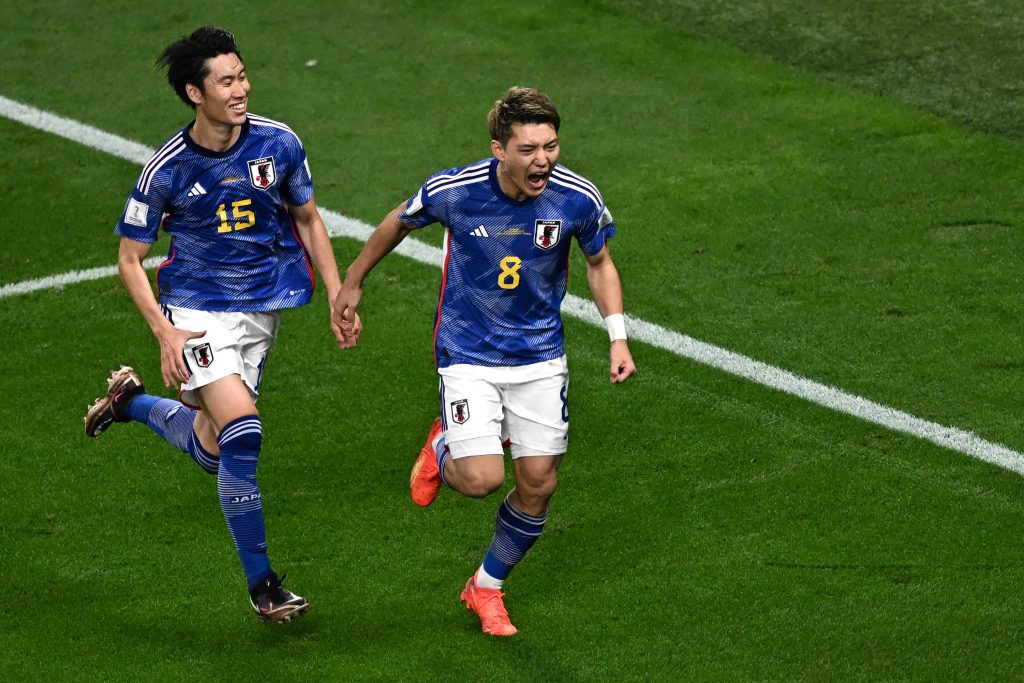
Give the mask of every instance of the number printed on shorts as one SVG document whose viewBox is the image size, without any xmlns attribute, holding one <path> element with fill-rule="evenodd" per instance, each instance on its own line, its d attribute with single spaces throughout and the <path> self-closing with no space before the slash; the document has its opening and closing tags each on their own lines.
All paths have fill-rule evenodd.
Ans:
<svg viewBox="0 0 1024 683">
<path fill-rule="evenodd" d="M 252 199 L 245 199 L 236 201 L 231 203 L 231 210 L 232 218 L 237 219 L 233 225 L 229 223 L 225 204 L 219 205 L 217 209 L 217 215 L 220 219 L 220 224 L 218 229 L 218 233 L 226 233 L 235 230 L 241 230 L 255 225 L 255 216 L 253 212 L 249 210 L 243 210 L 243 208 L 252 204 Z"/>
<path fill-rule="evenodd" d="M 521 258 L 514 256 L 508 256 L 501 259 L 500 264 L 501 270 L 498 280 L 498 286 L 503 289 L 509 290 L 517 288 L 520 282 L 520 278 L 519 271 L 522 265 Z"/>
</svg>

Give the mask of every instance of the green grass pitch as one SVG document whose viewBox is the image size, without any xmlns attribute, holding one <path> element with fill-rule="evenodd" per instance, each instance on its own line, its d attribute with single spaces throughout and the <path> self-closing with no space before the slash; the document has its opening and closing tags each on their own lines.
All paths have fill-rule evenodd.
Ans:
<svg viewBox="0 0 1024 683">
<path fill-rule="evenodd" d="M 507 583 L 507 605 L 521 633 L 512 639 L 488 639 L 457 599 L 487 546 L 498 498 L 475 502 L 447 491 L 426 511 L 408 501 L 407 473 L 437 408 L 430 333 L 440 271 L 393 255 L 369 278 L 361 347 L 343 354 L 328 331 L 325 299 L 286 314 L 259 400 L 266 430 L 260 473 L 272 560 L 314 607 L 298 622 L 268 628 L 250 615 L 240 569 L 217 504 L 214 481 L 139 425 L 117 425 L 99 440 L 83 436 L 81 418 L 111 368 L 129 362 L 159 389 L 156 346 L 115 276 L 0 299 L 0 577 L 6 590 L 0 632 L 6 680 L 743 680 L 1011 680 L 1024 678 L 1022 476 L 638 343 L 632 348 L 641 373 L 624 387 L 607 383 L 607 336 L 576 319 L 566 320 L 572 379 L 572 439 L 545 534 Z M 991 0 L 912 11 L 909 3 L 784 2 L 581 0 L 522 2 L 251 3 L 217 8 L 190 0 L 161 8 L 104 0 L 90 3 L 26 2 L 0 6 L 1 95 L 155 147 L 189 118 L 152 63 L 164 44 L 204 23 L 222 23 L 238 35 L 253 85 L 249 110 L 288 122 L 307 145 L 320 205 L 373 224 L 436 169 L 470 163 L 488 154 L 485 111 L 512 84 L 548 91 L 563 114 L 563 163 L 597 183 L 620 228 L 612 244 L 630 314 L 942 425 L 955 426 L 1021 452 L 1020 399 L 1024 353 L 1020 265 L 1024 259 L 1019 42 L 1024 13 L 1008 0 Z M 112 227 L 140 170 L 131 163 L 0 117 L 0 286 L 115 262 Z M 359 242 L 337 238 L 334 251 L 342 268 L 357 254 Z M 569 289 L 587 296 L 582 260 L 575 258 Z M 421 236 L 437 245 L 437 227 Z"/>
</svg>

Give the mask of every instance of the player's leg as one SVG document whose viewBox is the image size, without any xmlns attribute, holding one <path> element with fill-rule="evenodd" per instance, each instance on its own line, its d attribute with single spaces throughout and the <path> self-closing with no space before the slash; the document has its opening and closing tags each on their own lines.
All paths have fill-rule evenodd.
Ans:
<svg viewBox="0 0 1024 683">
<path fill-rule="evenodd" d="M 516 485 L 499 507 L 494 538 L 479 572 L 480 584 L 500 589 L 508 575 L 538 539 L 544 528 L 550 501 L 557 487 L 557 473 L 567 446 L 569 417 L 568 412 L 568 372 L 564 357 L 531 367 L 523 382 L 509 387 L 506 400 L 507 427 L 512 441 L 511 449 Z"/>
<path fill-rule="evenodd" d="M 546 517 L 550 501 L 557 487 L 557 472 L 562 460 L 562 456 L 530 454 L 521 454 L 513 458 L 516 486 L 505 499 L 515 511 L 540 519 Z"/>
<path fill-rule="evenodd" d="M 164 441 L 187 454 L 207 473 L 216 474 L 218 466 L 216 436 L 209 427 L 204 428 L 201 418 L 197 424 L 198 410 L 179 401 L 148 394 L 138 373 L 128 366 L 113 372 L 108 381 L 108 392 L 90 407 L 85 418 L 85 431 L 88 436 L 99 436 L 114 422 L 136 421 L 145 424 Z M 191 345 L 187 352 L 193 353 L 196 347 L 210 348 L 210 340 L 223 338 L 225 334 L 219 320 L 207 313 L 182 309 L 165 308 L 165 313 L 172 323 L 187 329 L 208 329 L 208 334 Z M 223 371 L 220 376 L 237 369 L 233 366 Z"/>
<path fill-rule="evenodd" d="M 248 388 L 238 375 L 232 375 L 193 390 L 203 409 L 204 419 L 208 419 L 217 430 L 220 453 L 220 466 L 218 472 L 218 493 L 223 513 L 246 575 L 252 606 L 260 618 L 271 621 L 286 621 L 308 610 L 308 601 L 284 588 L 279 578 L 272 569 L 267 554 L 265 524 L 260 491 L 256 481 L 256 473 L 262 446 L 262 423 Z"/>
<path fill-rule="evenodd" d="M 202 409 L 195 421 L 194 430 L 197 440 L 203 443 L 213 442 L 219 451 L 218 492 L 222 510 L 247 578 L 251 603 L 260 618 L 272 621 L 286 621 L 308 610 L 308 601 L 284 588 L 268 561 L 264 518 L 260 490 L 256 482 L 256 471 L 262 448 L 262 423 L 255 405 L 265 360 L 275 340 L 279 325 L 279 316 L 274 313 L 206 313 L 213 320 L 193 329 L 207 329 L 207 336 L 186 343 L 185 356 L 191 375 L 182 392 L 183 400 L 198 404 Z"/>
<path fill-rule="evenodd" d="M 500 450 L 500 442 L 497 450 L 493 439 L 480 439 L 473 442 L 482 443 L 473 452 L 473 445 L 466 442 L 457 442 L 453 444 L 448 457 L 443 464 L 443 480 L 447 486 L 469 497 L 482 498 L 487 496 L 501 488 L 505 479 L 504 457 Z"/>
<path fill-rule="evenodd" d="M 455 443 L 449 446 L 439 426 L 435 426 L 412 469 L 410 477 L 410 488 L 413 501 L 424 507 L 430 505 L 435 499 L 442 484 L 467 496 L 481 498 L 493 493 L 503 485 L 505 476 L 504 461 L 500 440 L 493 437 L 484 437 Z"/>
<path fill-rule="evenodd" d="M 216 474 L 218 464 L 215 440 L 201 439 L 193 428 L 198 411 L 175 400 L 147 394 L 138 373 L 128 366 L 113 372 L 108 381 L 110 388 L 106 395 L 97 399 L 87 412 L 85 419 L 85 431 L 88 436 L 99 436 L 114 422 L 125 422 L 136 421 L 146 425 L 163 440 L 188 455 L 206 472 Z"/>
<path fill-rule="evenodd" d="M 220 450 L 218 442 L 220 427 L 208 413 L 193 408 L 201 404 L 197 393 L 200 387 L 207 386 L 222 378 L 233 376 L 240 378 L 249 394 L 250 402 L 255 403 L 264 362 L 275 340 L 280 318 L 275 314 L 254 314 L 199 311 L 174 307 L 164 307 L 165 314 L 176 326 L 186 329 L 206 330 L 204 337 L 189 340 L 182 351 L 191 376 L 181 387 L 181 404 L 174 402 L 166 404 L 183 405 L 182 411 L 174 409 L 167 414 L 180 422 L 179 438 L 183 437 L 187 451 L 196 463 L 210 474 L 218 475 Z"/>
<path fill-rule="evenodd" d="M 503 584 L 511 571 L 523 558 L 542 533 L 546 520 L 547 505 L 554 491 L 560 456 L 528 456 L 514 460 L 517 486 L 502 502 L 498 509 L 493 537 L 481 565 L 467 583 L 461 597 L 468 609 L 475 611 L 480 618 L 483 632 L 492 635 L 507 636 L 517 634 L 517 629 L 511 622 L 504 604 Z"/>
<path fill-rule="evenodd" d="M 517 629 L 510 623 L 504 609 L 502 588 L 510 572 L 523 558 L 543 532 L 550 500 L 557 486 L 557 474 L 567 442 L 568 426 L 567 398 L 568 376 L 564 358 L 523 369 L 523 382 L 507 385 L 505 392 L 506 427 L 512 442 L 511 449 L 516 480 L 516 486 L 502 502 L 497 512 L 494 536 L 482 562 L 463 594 L 468 606 L 487 600 L 487 610 L 491 612 L 489 623 L 483 619 L 483 609 L 474 607 L 480 616 L 485 632 L 497 635 L 513 635 Z"/>
<path fill-rule="evenodd" d="M 503 486 L 505 476 L 503 452 L 501 443 L 502 413 L 500 389 L 486 378 L 487 368 L 456 366 L 441 370 L 440 397 L 443 417 L 435 420 L 424 446 L 413 467 L 410 478 L 412 500 L 422 506 L 431 505 L 443 483 L 467 496 L 484 497 Z"/>
<path fill-rule="evenodd" d="M 141 395 L 128 405 L 128 412 L 132 419 L 146 424 L 151 430 L 170 444 L 188 455 L 201 468 L 209 474 L 216 475 L 219 467 L 219 450 L 216 444 L 215 430 L 199 411 L 178 401 L 149 395 Z"/>
<path fill-rule="evenodd" d="M 262 446 L 262 424 L 256 407 L 248 390 L 239 375 L 230 375 L 193 389 L 193 395 L 201 405 L 203 417 L 216 430 L 221 462 L 218 471 L 218 490 L 222 509 L 251 588 L 272 572 L 266 552 L 266 540 L 260 494 L 256 481 L 256 470 Z"/>
<path fill-rule="evenodd" d="M 513 462 L 517 485 L 503 500 L 497 511 L 494 536 L 476 575 L 477 585 L 493 589 L 501 589 L 512 569 L 520 562 L 542 533 L 546 522 L 549 502 L 557 485 L 557 470 L 561 461 L 561 456 L 543 455 L 519 456 Z"/>
</svg>

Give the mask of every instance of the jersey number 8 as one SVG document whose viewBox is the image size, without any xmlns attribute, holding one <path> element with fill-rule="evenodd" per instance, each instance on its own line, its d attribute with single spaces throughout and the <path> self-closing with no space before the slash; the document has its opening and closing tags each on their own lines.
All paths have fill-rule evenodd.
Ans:
<svg viewBox="0 0 1024 683">
<path fill-rule="evenodd" d="M 521 259 L 515 256 L 507 256 L 500 260 L 501 271 L 498 280 L 498 286 L 503 289 L 509 290 L 517 288 L 520 282 L 520 278 L 519 271 L 522 265 Z"/>
</svg>

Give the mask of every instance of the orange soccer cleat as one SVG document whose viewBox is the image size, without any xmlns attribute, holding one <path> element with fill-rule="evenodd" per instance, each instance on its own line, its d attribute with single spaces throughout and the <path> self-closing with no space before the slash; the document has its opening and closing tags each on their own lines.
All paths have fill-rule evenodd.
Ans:
<svg viewBox="0 0 1024 683">
<path fill-rule="evenodd" d="M 410 478 L 410 487 L 412 500 L 418 505 L 425 507 L 430 505 L 436 498 L 441 487 L 442 483 L 437 463 L 437 456 L 433 444 L 442 430 L 440 418 L 436 418 L 428 434 L 426 442 L 412 468 Z"/>
<path fill-rule="evenodd" d="M 474 610 L 481 620 L 482 630 L 485 634 L 500 636 L 511 636 L 517 634 L 517 628 L 511 623 L 503 602 L 504 593 L 499 590 L 483 588 L 477 585 L 474 574 L 467 582 L 465 587 L 461 594 L 460 599 L 465 602 L 467 610 Z"/>
</svg>

